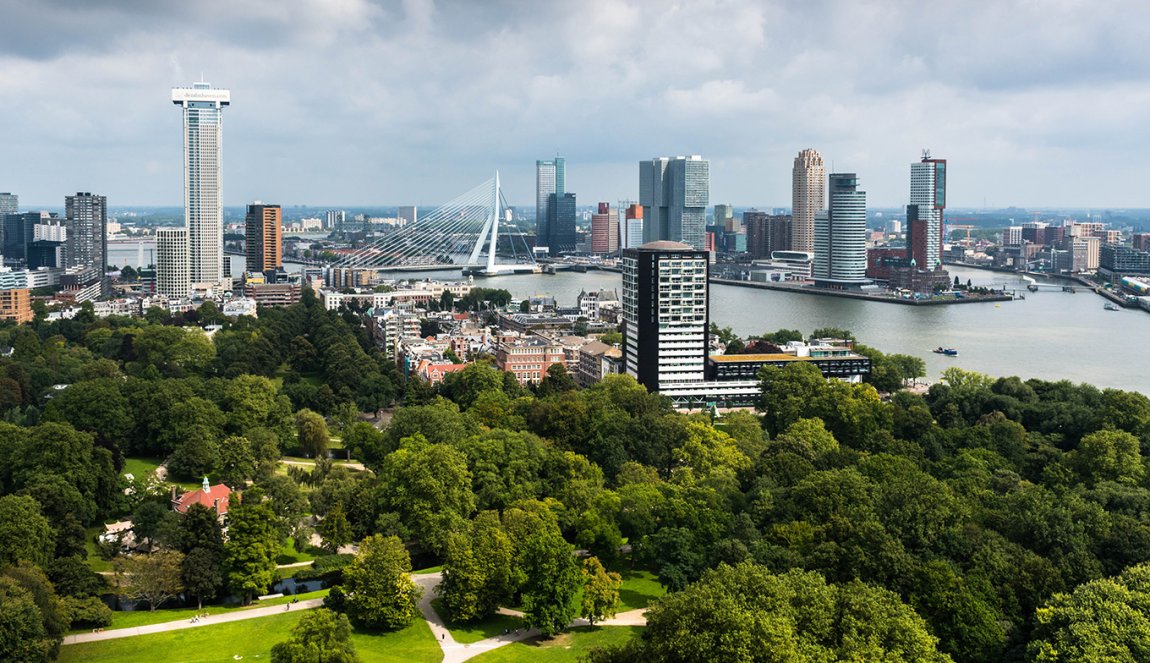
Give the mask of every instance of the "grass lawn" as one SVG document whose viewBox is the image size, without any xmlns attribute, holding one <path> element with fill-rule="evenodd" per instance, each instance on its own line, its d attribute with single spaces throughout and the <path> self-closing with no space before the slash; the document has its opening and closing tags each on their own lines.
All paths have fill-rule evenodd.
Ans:
<svg viewBox="0 0 1150 663">
<path fill-rule="evenodd" d="M 312 561 L 319 555 L 325 554 L 322 550 L 312 546 L 307 546 L 304 551 L 297 551 L 293 539 L 289 537 L 285 541 L 276 559 L 276 564 L 291 564 Z"/>
<path fill-rule="evenodd" d="M 465 645 L 499 635 L 505 630 L 512 630 L 524 627 L 521 618 L 501 614 L 497 614 L 475 623 L 456 623 L 448 621 L 442 608 L 441 599 L 434 599 L 432 605 L 436 611 L 444 620 L 446 626 L 456 641 Z"/>
<path fill-rule="evenodd" d="M 216 615 L 235 612 L 253 608 L 284 604 L 290 602 L 294 597 L 302 600 L 327 596 L 328 589 L 279 598 L 253 602 L 249 607 L 233 606 L 209 605 L 200 610 L 193 608 L 159 609 L 153 612 L 145 610 L 137 611 L 113 611 L 113 624 L 107 629 L 129 628 L 165 622 L 191 619 L 196 613 L 207 613 Z M 80 629 L 71 632 L 76 633 L 89 632 L 91 629 Z"/>
<path fill-rule="evenodd" d="M 85 663 L 142 662 L 162 661 L 172 663 L 202 663 L 243 659 L 268 660 L 273 645 L 290 637 L 290 630 L 299 621 L 299 614 L 286 613 L 262 618 L 142 636 L 66 646 L 61 648 L 59 661 L 73 661 Z M 411 626 L 395 633 L 353 633 L 352 640 L 363 663 L 388 663 L 406 661 L 434 663 L 442 659 L 441 651 L 425 621 L 418 620 Z"/>
<path fill-rule="evenodd" d="M 122 473 L 129 473 L 133 475 L 135 479 L 145 481 L 154 475 L 155 469 L 161 465 L 162 460 L 154 458 L 125 458 L 123 466 Z"/>
<path fill-rule="evenodd" d="M 509 663 L 535 661 L 577 661 L 587 653 L 591 648 L 624 642 L 641 632 L 641 627 L 581 627 L 549 639 L 537 639 L 509 644 L 481 655 L 472 660 L 478 663 Z"/>
<path fill-rule="evenodd" d="M 418 569 L 412 571 L 413 574 L 426 574 L 437 573 L 442 571 L 442 564 L 434 566 Z"/>
<path fill-rule="evenodd" d="M 659 583 L 654 574 L 648 571 L 636 570 L 618 570 L 624 580 L 620 590 L 620 605 L 617 612 L 624 612 L 636 609 L 645 608 L 655 599 L 663 596 L 666 592 L 665 588 Z"/>
<path fill-rule="evenodd" d="M 97 525 L 85 529 L 85 548 L 89 567 L 96 572 L 107 571 L 111 571 L 113 568 L 112 562 L 103 558 L 99 553 L 94 538 L 105 531 L 103 525 Z"/>
</svg>

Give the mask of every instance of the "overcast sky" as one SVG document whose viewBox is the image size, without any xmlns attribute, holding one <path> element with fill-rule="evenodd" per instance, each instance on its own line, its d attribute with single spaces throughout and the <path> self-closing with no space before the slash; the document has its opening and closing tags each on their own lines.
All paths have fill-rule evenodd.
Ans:
<svg viewBox="0 0 1150 663">
<path fill-rule="evenodd" d="M 949 160 L 950 206 L 1150 207 L 1145 154 L 1150 150 L 1150 3 L 1096 0 L 900 1 L 551 1 L 185 0 L 0 0 L 0 190 L 20 194 L 22 206 L 61 205 L 65 194 L 79 190 L 107 194 L 110 205 L 178 205 L 181 201 L 181 113 L 170 101 L 170 88 L 204 79 L 233 93 L 225 118 L 224 194 L 228 206 L 260 199 L 285 205 L 436 204 L 466 191 L 500 169 L 510 204 L 533 205 L 534 160 L 560 154 L 568 159 L 568 185 L 582 204 L 638 197 L 638 160 L 663 155 L 700 154 L 711 161 L 711 203 L 789 207 L 791 160 L 800 149 L 814 146 L 837 171 L 857 171 L 872 207 L 906 204 L 910 164 L 924 147 Z"/>
</svg>

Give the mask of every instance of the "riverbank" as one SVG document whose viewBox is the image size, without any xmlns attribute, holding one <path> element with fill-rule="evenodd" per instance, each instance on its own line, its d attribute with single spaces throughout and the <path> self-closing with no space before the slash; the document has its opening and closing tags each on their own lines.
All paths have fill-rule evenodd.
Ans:
<svg viewBox="0 0 1150 663">
<path fill-rule="evenodd" d="M 1070 283 L 1086 288 L 1098 295 L 1121 307 L 1131 309 L 1141 309 L 1138 304 L 1129 301 L 1121 295 L 1107 289 L 1090 279 L 1081 275 L 1052 274 L 1039 272 L 1021 272 L 1014 270 L 989 266 L 978 265 L 952 261 L 944 264 L 965 268 L 996 273 L 1011 274 L 1021 276 L 1038 277 Z M 1149 312 L 1150 309 L 1142 309 Z"/>
<path fill-rule="evenodd" d="M 913 306 L 932 306 L 1013 301 L 1014 297 L 1008 294 L 996 295 L 968 295 L 958 298 L 911 299 L 884 294 L 876 294 L 819 288 L 807 285 L 775 282 L 757 282 L 717 278 L 711 278 L 710 282 L 716 284 L 824 296 L 872 301 Z"/>
</svg>

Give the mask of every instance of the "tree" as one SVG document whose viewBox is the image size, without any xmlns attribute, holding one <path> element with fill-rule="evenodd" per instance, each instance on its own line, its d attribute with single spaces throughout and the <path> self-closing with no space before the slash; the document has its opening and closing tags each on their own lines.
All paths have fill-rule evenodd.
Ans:
<svg viewBox="0 0 1150 663">
<path fill-rule="evenodd" d="M 1150 565 L 1143 564 L 1129 568 L 1117 577 L 1098 579 L 1079 586 L 1070 593 L 1056 593 L 1035 615 L 1037 624 L 1028 651 L 1035 661 L 1042 663 L 1081 661 L 1135 661 L 1150 660 L 1150 617 L 1145 608 L 1150 597 Z"/>
<path fill-rule="evenodd" d="M 775 576 L 765 568 L 747 562 L 734 567 L 723 565 L 706 572 L 701 580 L 683 591 L 665 596 L 648 610 L 648 628 L 636 660 L 665 661 L 761 661 L 830 660 L 948 662 L 950 658 L 937 650 L 937 640 L 929 631 L 925 622 L 894 593 L 856 581 L 841 585 L 830 585 L 817 573 L 794 570 Z"/>
<path fill-rule="evenodd" d="M 563 364 L 553 364 L 548 367 L 546 375 L 539 385 L 538 392 L 539 397 L 543 398 L 549 395 L 576 390 L 578 387 L 574 379 Z"/>
<path fill-rule="evenodd" d="M 43 616 L 30 591 L 10 577 L 0 576 L 0 659 L 11 661 L 44 662 L 55 660 L 59 645 L 57 640 L 48 634 L 44 626 Z"/>
<path fill-rule="evenodd" d="M 150 611 L 155 611 L 162 603 L 179 595 L 184 588 L 181 577 L 181 566 L 185 556 L 177 551 L 160 551 L 144 555 L 120 556 L 115 561 L 115 581 L 120 594 L 135 599 L 147 600 Z"/>
<path fill-rule="evenodd" d="M 292 630 L 292 638 L 274 645 L 271 652 L 271 663 L 354 663 L 359 659 L 350 640 L 351 632 L 351 625 L 346 615 L 341 614 L 322 608 L 304 613 Z"/>
<path fill-rule="evenodd" d="M 7 495 L 0 498 L 0 567 L 25 561 L 38 565 L 44 565 L 51 559 L 56 534 L 47 519 L 41 514 L 38 502 L 30 496 Z"/>
<path fill-rule="evenodd" d="M 323 547 L 333 554 L 353 540 L 353 536 L 350 524 L 348 522 L 341 503 L 337 503 L 316 526 L 316 531 L 323 539 Z"/>
<path fill-rule="evenodd" d="M 512 546 L 509 538 L 501 529 L 497 513 L 493 511 L 480 513 L 470 525 L 469 532 L 454 532 L 449 536 L 443 567 L 443 581 L 437 589 L 451 621 L 466 622 L 481 619 L 493 614 L 502 602 L 510 597 L 514 589 L 511 585 Z"/>
<path fill-rule="evenodd" d="M 377 534 L 362 540 L 355 559 L 344 569 L 342 592 L 337 593 L 333 603 L 343 603 L 343 608 L 356 625 L 374 629 L 395 630 L 409 626 L 418 613 L 417 602 L 422 592 L 412 580 L 410 556 L 398 537 L 385 537 Z"/>
<path fill-rule="evenodd" d="M 276 558 L 282 541 L 275 514 L 266 503 L 233 499 L 230 504 L 228 516 L 228 540 L 225 545 L 228 572 L 227 585 L 241 596 L 246 606 L 256 594 L 266 591 L 276 579 Z"/>
<path fill-rule="evenodd" d="M 1140 444 L 1138 438 L 1128 432 L 1112 430 L 1102 430 L 1083 437 L 1076 450 L 1069 454 L 1068 460 L 1088 485 L 1105 480 L 1131 485 L 1137 484 L 1145 475 L 1145 467 L 1140 451 Z"/>
<path fill-rule="evenodd" d="M 221 553 L 205 547 L 196 547 L 185 555 L 181 565 L 180 576 L 181 582 L 188 593 L 196 596 L 198 608 L 202 608 L 203 600 L 215 596 L 224 583 L 224 578 L 221 568 L 223 560 Z"/>
<path fill-rule="evenodd" d="M 330 435 L 324 417 L 310 410 L 305 409 L 299 411 L 296 415 L 296 425 L 299 444 L 306 456 L 318 458 L 326 455 L 330 439 Z"/>
<path fill-rule="evenodd" d="M 218 462 L 215 473 L 219 480 L 233 489 L 242 489 L 245 485 L 246 480 L 255 474 L 256 462 L 252 450 L 252 443 L 244 436 L 229 436 L 218 444 Z"/>
<path fill-rule="evenodd" d="M 573 547 L 565 541 L 555 523 L 537 528 L 515 543 L 520 550 L 516 556 L 520 563 L 525 579 L 521 592 L 524 609 L 524 622 L 528 627 L 537 628 L 546 636 L 552 636 L 567 629 L 576 614 L 574 599 L 581 583 L 581 577 L 573 553 Z"/>
<path fill-rule="evenodd" d="M 146 540 L 153 545 L 157 544 L 168 545 L 178 542 L 179 532 L 179 517 L 168 507 L 155 500 L 148 500 L 140 504 L 132 515 L 133 532 L 137 540 L 141 542 Z"/>
<path fill-rule="evenodd" d="M 801 332 L 797 330 L 780 329 L 772 333 L 765 333 L 758 337 L 762 340 L 781 346 L 793 341 L 801 342 L 804 338 Z"/>
<path fill-rule="evenodd" d="M 447 444 L 430 444 L 420 435 L 405 440 L 400 448 L 385 458 L 379 475 L 390 510 L 399 514 L 404 525 L 409 528 L 424 548 L 437 554 L 444 553 L 447 533 L 459 528 L 475 510 L 475 500 L 466 456 L 459 450 Z"/>
<path fill-rule="evenodd" d="M 593 625 L 597 621 L 610 618 L 614 616 L 620 603 L 619 590 L 622 584 L 621 575 L 615 572 L 607 572 L 596 557 L 589 557 L 584 560 L 582 565 L 583 589 L 581 604 L 581 616 L 587 619 Z"/>
</svg>

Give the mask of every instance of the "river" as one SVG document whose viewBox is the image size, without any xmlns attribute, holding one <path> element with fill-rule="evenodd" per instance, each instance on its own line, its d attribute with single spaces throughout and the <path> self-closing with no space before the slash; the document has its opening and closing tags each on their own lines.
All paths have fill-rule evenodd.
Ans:
<svg viewBox="0 0 1150 663">
<path fill-rule="evenodd" d="M 996 376 L 1018 375 L 1024 378 L 1060 379 L 1150 393 L 1150 314 L 1140 310 L 1105 311 L 1103 298 L 1081 290 L 1074 294 L 1056 291 L 1026 292 L 1024 280 L 1015 275 L 949 266 L 950 274 L 975 285 L 1002 285 L 1025 293 L 1027 299 L 1010 302 L 928 306 L 912 306 L 720 285 L 711 286 L 711 320 L 744 336 L 788 328 L 808 334 L 817 327 L 836 327 L 850 330 L 864 343 L 886 352 L 911 354 L 925 359 L 929 378 L 936 379 L 944 368 L 955 366 Z M 508 289 L 517 299 L 538 294 L 554 295 L 561 305 L 573 306 L 580 290 L 621 289 L 621 275 L 611 272 L 591 271 L 586 273 L 564 272 L 557 275 L 510 275 L 476 281 L 481 285 Z M 409 272 L 402 277 L 457 280 L 463 277 L 457 271 Z M 951 358 L 930 352 L 937 346 L 957 347 L 960 356 Z M 242 273 L 242 257 L 232 256 L 234 274 Z M 135 260 L 135 248 L 125 251 L 121 260 Z M 110 261 L 114 265 L 118 252 L 110 247 Z"/>
</svg>

